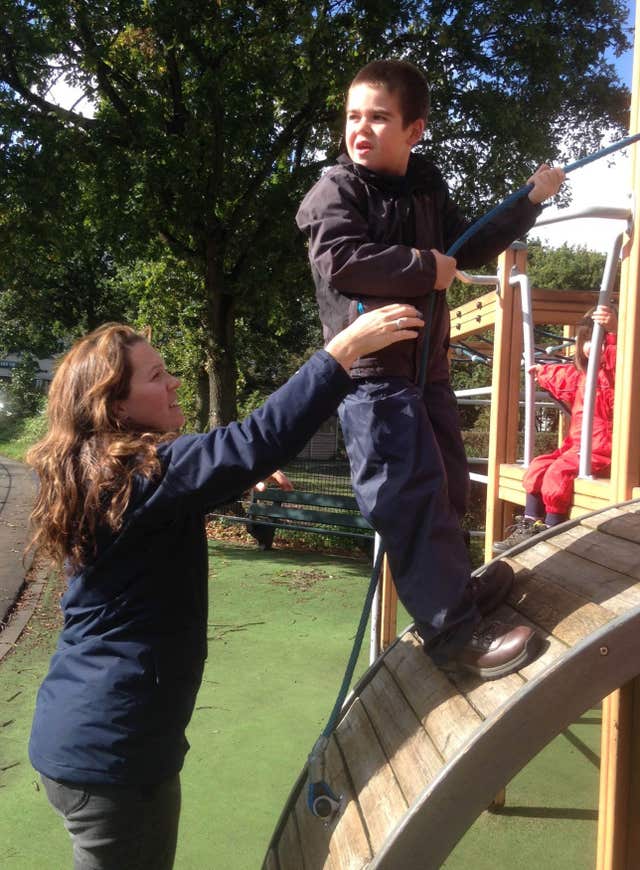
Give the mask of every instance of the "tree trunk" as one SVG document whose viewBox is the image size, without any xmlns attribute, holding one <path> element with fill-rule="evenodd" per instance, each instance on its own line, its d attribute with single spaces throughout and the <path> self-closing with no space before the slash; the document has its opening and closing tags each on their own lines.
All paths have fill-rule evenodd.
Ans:
<svg viewBox="0 0 640 870">
<path fill-rule="evenodd" d="M 209 424 L 210 428 L 226 424 L 235 418 L 237 409 L 236 394 L 235 328 L 233 296 L 226 287 L 222 266 L 223 252 L 216 239 L 210 238 L 207 242 L 205 276 L 205 285 L 207 304 L 207 321 L 205 325 L 206 341 L 206 366 L 209 382 Z"/>
<path fill-rule="evenodd" d="M 196 431 L 201 432 L 207 431 L 209 424 L 209 377 L 206 369 L 202 368 L 198 371 L 197 384 L 196 407 Z"/>
</svg>

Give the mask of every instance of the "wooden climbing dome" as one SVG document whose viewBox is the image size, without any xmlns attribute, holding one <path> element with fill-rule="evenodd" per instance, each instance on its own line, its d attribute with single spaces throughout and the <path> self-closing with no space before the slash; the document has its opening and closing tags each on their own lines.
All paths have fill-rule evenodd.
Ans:
<svg viewBox="0 0 640 870">
<path fill-rule="evenodd" d="M 306 769 L 294 788 L 270 846 L 263 870 L 428 870 L 439 867 L 465 831 L 505 785 L 534 755 L 585 711 L 614 690 L 640 675 L 640 504 L 640 500 L 591 514 L 538 537 L 533 542 L 510 552 L 508 559 L 517 576 L 509 601 L 495 617 L 534 624 L 545 639 L 544 653 L 520 672 L 490 683 L 471 676 L 449 677 L 431 663 L 410 629 L 390 646 L 356 686 L 326 753 L 327 781 L 344 796 L 344 809 L 331 829 L 311 814 L 306 805 Z M 632 837 L 640 837 L 640 806 L 636 804 Z"/>
</svg>

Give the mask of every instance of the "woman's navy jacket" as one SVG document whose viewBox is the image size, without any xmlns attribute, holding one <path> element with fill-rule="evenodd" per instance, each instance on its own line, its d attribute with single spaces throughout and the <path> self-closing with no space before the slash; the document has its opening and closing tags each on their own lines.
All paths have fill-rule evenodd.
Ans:
<svg viewBox="0 0 640 870">
<path fill-rule="evenodd" d="M 279 390 L 246 420 L 202 435 L 182 436 L 158 447 L 164 473 L 154 482 L 138 478 L 121 533 L 99 535 L 97 556 L 79 575 L 72 577 L 62 600 L 64 624 L 48 673 L 38 693 L 29 749 L 32 766 L 52 779 L 74 783 L 153 784 L 180 771 L 188 745 L 185 735 L 200 684 L 206 655 L 208 557 L 204 524 L 206 511 L 240 494 L 299 452 L 322 422 L 333 412 L 352 384 L 347 374 L 329 354 L 320 350 Z"/>
</svg>

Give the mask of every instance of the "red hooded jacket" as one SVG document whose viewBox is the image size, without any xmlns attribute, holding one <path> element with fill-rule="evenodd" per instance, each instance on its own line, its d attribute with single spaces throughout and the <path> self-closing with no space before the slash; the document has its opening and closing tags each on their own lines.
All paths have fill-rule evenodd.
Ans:
<svg viewBox="0 0 640 870">
<path fill-rule="evenodd" d="M 574 363 L 563 365 L 544 365 L 537 376 L 539 385 L 557 399 L 569 407 L 571 412 L 570 431 L 560 447 L 561 452 L 572 450 L 578 453 L 580 446 L 586 379 L 586 372 L 579 371 Z M 606 333 L 605 346 L 602 351 L 599 368 L 595 401 L 592 444 L 592 454 L 610 458 L 611 454 L 616 356 L 616 334 Z"/>
</svg>

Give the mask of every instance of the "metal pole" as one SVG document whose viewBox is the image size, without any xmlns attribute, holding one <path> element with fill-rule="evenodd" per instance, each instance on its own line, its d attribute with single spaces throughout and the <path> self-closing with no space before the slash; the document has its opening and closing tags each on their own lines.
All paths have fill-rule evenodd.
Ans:
<svg viewBox="0 0 640 870">
<path fill-rule="evenodd" d="M 535 363 L 534 331 L 533 322 L 531 289 L 529 279 L 526 274 L 516 274 L 511 276 L 510 285 L 519 284 L 522 310 L 523 331 L 524 383 L 525 405 L 524 440 L 524 449 L 523 463 L 526 468 L 531 461 L 535 447 L 535 379 L 533 374 L 529 374 L 529 370 Z"/>
<path fill-rule="evenodd" d="M 600 323 L 594 323 L 586 377 L 579 461 L 579 478 L 590 478 L 592 467 L 592 443 L 595 400 L 604 330 Z M 619 234 L 615 239 L 611 248 L 608 253 L 597 303 L 599 305 L 608 305 L 611 301 L 623 239 L 623 234 Z"/>
<path fill-rule="evenodd" d="M 370 642 L 369 662 L 371 666 L 376 661 L 380 654 L 380 620 L 382 576 L 380 573 L 372 602 L 371 613 Z M 381 545 L 381 539 L 376 531 L 374 538 L 374 543 L 373 564 L 375 565 Z"/>
</svg>

